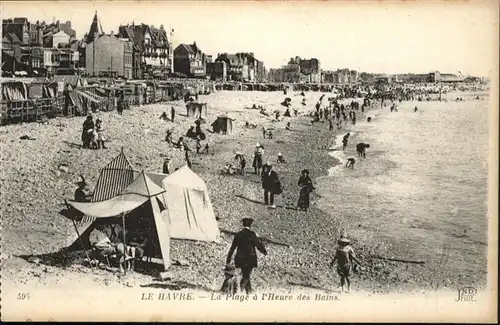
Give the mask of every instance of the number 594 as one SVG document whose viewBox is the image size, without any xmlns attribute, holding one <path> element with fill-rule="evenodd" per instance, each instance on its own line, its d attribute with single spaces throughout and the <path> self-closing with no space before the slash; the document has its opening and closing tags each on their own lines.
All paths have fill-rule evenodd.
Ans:
<svg viewBox="0 0 500 325">
<path fill-rule="evenodd" d="M 18 293 L 17 298 L 19 300 L 28 300 L 30 297 L 29 293 Z"/>
</svg>

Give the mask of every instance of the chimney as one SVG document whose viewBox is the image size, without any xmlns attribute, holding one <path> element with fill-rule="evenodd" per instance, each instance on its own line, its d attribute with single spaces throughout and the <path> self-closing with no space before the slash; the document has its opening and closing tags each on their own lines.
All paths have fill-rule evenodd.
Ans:
<svg viewBox="0 0 500 325">
<path fill-rule="evenodd" d="M 164 30 L 164 26 L 162 23 L 160 26 L 160 30 Z"/>
<path fill-rule="evenodd" d="M 66 21 L 66 23 L 65 24 L 69 27 L 71 27 L 71 21 Z"/>
<path fill-rule="evenodd" d="M 114 36 L 114 31 L 112 30 L 111 29 L 110 36 Z"/>
</svg>

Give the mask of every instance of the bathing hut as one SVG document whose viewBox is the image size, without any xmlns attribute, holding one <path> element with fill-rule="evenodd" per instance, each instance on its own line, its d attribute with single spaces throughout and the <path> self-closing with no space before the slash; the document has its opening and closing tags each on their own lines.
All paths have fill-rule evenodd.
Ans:
<svg viewBox="0 0 500 325">
<path fill-rule="evenodd" d="M 220 115 L 222 116 L 218 116 L 216 120 L 212 123 L 213 132 L 215 133 L 219 133 L 226 134 L 228 135 L 232 133 L 233 127 L 233 123 L 234 119 L 231 118 L 226 115 Z"/>
<path fill-rule="evenodd" d="M 187 113 L 187 117 L 192 117 L 196 119 L 201 118 L 206 119 L 207 117 L 207 103 L 188 102 L 186 105 Z"/>
</svg>

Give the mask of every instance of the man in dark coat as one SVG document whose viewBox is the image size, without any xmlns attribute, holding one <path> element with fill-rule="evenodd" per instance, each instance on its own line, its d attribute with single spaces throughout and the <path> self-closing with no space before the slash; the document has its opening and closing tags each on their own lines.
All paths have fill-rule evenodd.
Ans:
<svg viewBox="0 0 500 325">
<path fill-rule="evenodd" d="M 254 267 L 257 267 L 257 260 L 256 247 L 262 254 L 267 255 L 267 251 L 265 247 L 258 237 L 256 233 L 250 229 L 254 219 L 248 218 L 244 218 L 242 221 L 244 228 L 235 235 L 227 257 L 226 264 L 230 264 L 234 252 L 236 249 L 235 262 L 235 267 L 241 269 L 242 277 L 240 284 L 241 291 L 245 290 L 247 294 L 250 294 L 252 290 L 251 286 L 250 275 Z"/>
<path fill-rule="evenodd" d="M 90 129 L 94 129 L 94 125 L 93 116 L 90 114 L 89 114 L 83 124 L 82 133 L 81 139 L 83 143 L 83 148 L 89 148 L 91 137 L 88 132 Z"/>
<path fill-rule="evenodd" d="M 279 190 L 278 188 L 280 185 L 279 179 L 277 173 L 272 169 L 272 165 L 269 161 L 263 166 L 262 179 L 262 186 L 264 190 L 264 196 L 265 204 L 268 205 L 270 204 L 270 208 L 274 209 L 276 207 L 274 204 L 274 196 Z"/>
</svg>

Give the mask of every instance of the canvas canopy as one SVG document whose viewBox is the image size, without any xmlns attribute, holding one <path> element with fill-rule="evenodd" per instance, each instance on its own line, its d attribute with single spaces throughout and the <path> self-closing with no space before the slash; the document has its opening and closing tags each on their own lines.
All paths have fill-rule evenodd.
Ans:
<svg viewBox="0 0 500 325">
<path fill-rule="evenodd" d="M 145 203 L 149 198 L 154 197 L 165 192 L 162 188 L 157 185 L 143 172 L 141 172 L 128 187 L 123 190 L 120 194 L 107 200 L 95 202 L 83 202 L 67 201 L 71 206 L 83 213 L 97 218 L 113 217 L 132 210 Z"/>
<path fill-rule="evenodd" d="M 77 231 L 81 234 L 80 238 L 72 236 L 68 250 L 81 248 L 83 243 L 84 248 L 89 248 L 89 234 L 99 225 L 121 225 L 120 214 L 125 214 L 126 232 L 138 232 L 147 233 L 150 238 L 150 243 L 145 251 L 146 256 L 162 258 L 166 269 L 169 264 L 169 242 L 170 238 L 195 240 L 212 242 L 218 241 L 220 234 L 215 216 L 206 185 L 203 180 L 186 166 L 179 169 L 171 175 L 159 173 L 134 171 L 123 151 L 102 170 L 94 192 L 92 202 L 87 203 L 68 201 L 68 205 L 85 214 L 88 219 L 77 227 Z"/>
<path fill-rule="evenodd" d="M 118 216 L 127 213 L 127 221 L 123 220 L 125 234 L 133 236 L 141 235 L 145 238 L 144 252 L 146 256 L 162 258 L 165 269 L 169 268 L 170 262 L 169 248 L 170 246 L 170 237 L 168 233 L 168 229 L 161 215 L 161 210 L 157 196 L 162 194 L 165 191 L 146 176 L 144 172 L 141 172 L 128 187 L 123 190 L 119 195 L 105 201 L 84 203 L 71 201 L 67 201 L 69 205 L 83 213 L 91 215 L 98 219 L 80 236 L 79 241 L 70 246 L 74 246 L 82 243 L 84 247 L 89 246 L 89 237 L 91 232 L 99 225 L 109 226 L 109 229 L 113 229 L 121 224 Z M 115 239 L 110 232 L 109 237 Z M 119 240 L 119 236 L 115 236 Z"/>
</svg>

